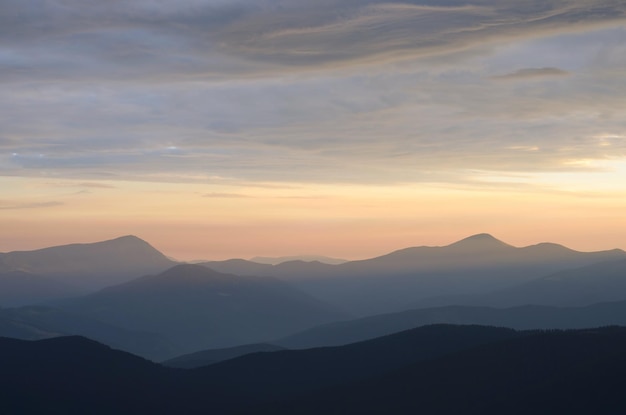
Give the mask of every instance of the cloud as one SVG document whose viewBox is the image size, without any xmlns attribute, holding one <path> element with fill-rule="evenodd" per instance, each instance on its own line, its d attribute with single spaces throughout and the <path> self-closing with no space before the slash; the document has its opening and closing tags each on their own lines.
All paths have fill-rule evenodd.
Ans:
<svg viewBox="0 0 626 415">
<path fill-rule="evenodd" d="M 16 143 L 16 141 L 12 139 L 5 137 L 0 136 L 0 147 L 11 147 L 15 145 Z"/>
<path fill-rule="evenodd" d="M 63 203 L 57 201 L 43 202 L 21 203 L 13 203 L 5 201 L 0 201 L 0 210 L 11 210 L 32 209 L 47 208 L 51 207 L 55 207 L 63 205 Z"/>
<path fill-rule="evenodd" d="M 77 186 L 84 187 L 93 188 L 110 189 L 117 188 L 114 186 L 109 184 L 94 182 L 82 182 L 78 184 L 77 185 Z"/>
<path fill-rule="evenodd" d="M 548 67 L 542 68 L 526 68 L 515 71 L 507 74 L 494 76 L 490 79 L 501 80 L 519 80 L 549 77 L 569 76 L 570 72 L 558 68 Z"/>
<path fill-rule="evenodd" d="M 514 38 L 535 37 L 547 32 L 580 30 L 591 26 L 623 21 L 626 17 L 626 3 L 610 0 L 520 2 L 516 0 L 475 0 L 470 2 L 451 0 L 440 2 L 409 0 L 334 0 L 314 1 L 296 0 L 236 1 L 232 2 L 187 0 L 171 5 L 153 1 L 115 2 L 52 0 L 36 3 L 19 0 L 4 0 L 0 6 L 0 81 L 44 79 L 76 82 L 87 79 L 105 79 L 140 82 L 187 81 L 198 79 L 223 79 L 238 76 L 265 76 L 295 69 L 308 70 L 375 62 L 447 54 L 493 42 L 509 41 Z"/>
<path fill-rule="evenodd" d="M 213 192 L 215 193 L 210 193 L 202 195 L 202 197 L 211 198 L 250 198 L 251 196 L 246 195 L 242 194 L 232 193 L 223 193 Z"/>
<path fill-rule="evenodd" d="M 60 188 L 77 187 L 89 188 L 108 189 L 113 189 L 117 187 L 108 183 L 94 182 L 48 182 L 44 184 L 47 187 L 56 187 Z M 89 190 L 83 190 L 80 192 L 86 192 Z"/>
<path fill-rule="evenodd" d="M 524 2 L 509 0 L 388 1 L 384 0 L 262 0 L 157 2 L 153 1 L 111 2 L 64 0 L 29 1 L 7 0 L 0 3 L 0 173 L 4 175 L 71 179 L 89 189 L 99 180 L 225 182 L 250 186 L 287 186 L 301 182 L 383 183 L 398 182 L 451 182 L 462 179 L 468 170 L 503 171 L 591 171 L 571 160 L 620 158 L 626 155 L 625 141 L 614 137 L 600 144 L 597 136 L 623 137 L 626 125 L 621 109 L 626 106 L 624 9 L 625 2 L 606 0 Z M 502 80 L 538 79 L 542 82 L 490 82 L 494 73 Z M 218 193 L 206 197 L 227 197 Z"/>
<path fill-rule="evenodd" d="M 281 2 L 280 7 L 270 7 L 243 14 L 216 30 L 220 50 L 252 59 L 294 66 L 312 66 L 385 59 L 405 59 L 410 56 L 426 56 L 453 52 L 493 41 L 524 37 L 535 37 L 546 31 L 572 31 L 593 25 L 624 20 L 626 11 L 626 4 L 612 0 L 521 2 L 513 0 L 503 1 L 480 0 L 471 2 L 457 1 L 438 2 L 439 6 L 431 6 L 432 2 L 414 1 L 393 2 L 384 0 L 363 2 L 342 0 L 317 2 L 293 1 Z"/>
</svg>

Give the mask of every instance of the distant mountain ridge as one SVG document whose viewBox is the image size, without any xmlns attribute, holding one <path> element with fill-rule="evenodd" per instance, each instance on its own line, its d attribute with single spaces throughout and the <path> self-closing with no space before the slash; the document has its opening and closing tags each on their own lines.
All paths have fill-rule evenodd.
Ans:
<svg viewBox="0 0 626 415">
<path fill-rule="evenodd" d="M 139 276 L 162 271 L 176 264 L 146 242 L 135 236 L 131 235 L 100 242 L 58 246 L 29 251 L 16 251 L 0 254 L 0 262 L 7 271 L 20 272 L 37 275 L 48 280 L 47 286 L 54 283 L 66 285 L 68 295 L 75 295 L 79 292 L 87 292 L 134 279 Z M 30 297 L 13 292 L 11 305 L 20 305 L 32 303 Z M 42 281 L 30 282 L 32 292 L 45 291 L 45 287 Z M 2 281 L 0 277 L 0 288 L 9 293 L 9 286 L 1 287 Z M 59 298 L 59 293 L 51 293 L 50 299 Z"/>
<path fill-rule="evenodd" d="M 617 249 L 597 252 L 578 252 L 557 244 L 545 243 L 518 248 L 500 241 L 488 234 L 478 234 L 443 247 L 431 247 L 427 246 L 406 248 L 381 256 L 364 260 L 352 261 L 337 265 L 292 261 L 273 266 L 242 260 L 214 261 L 201 264 L 216 270 L 241 275 L 265 275 L 280 278 L 320 299 L 344 308 L 355 315 L 370 315 L 403 310 L 422 300 L 438 296 L 475 294 L 509 288 L 557 272 L 605 261 L 626 259 L 626 252 Z"/>
<path fill-rule="evenodd" d="M 443 247 L 426 246 L 406 248 L 378 257 L 333 265 L 314 261 L 291 260 L 274 265 L 264 264 L 238 259 L 206 262 L 201 264 L 220 272 L 253 276 L 271 276 L 282 279 L 318 298 L 361 315 L 392 311 L 424 299 L 438 296 L 471 294 L 508 288 L 557 272 L 603 261 L 626 259 L 626 252 L 617 249 L 590 253 L 578 252 L 556 244 L 546 243 L 517 248 L 498 240 L 489 234 L 477 234 Z M 20 294 L 19 290 L 45 293 L 47 287 L 51 292 L 50 299 L 86 292 L 129 281 L 140 276 L 158 273 L 177 264 L 136 236 L 124 236 L 112 240 L 86 244 L 74 244 L 27 251 L 0 253 L 0 291 L 9 299 L 5 305 L 17 306 L 31 303 L 46 296 Z M 2 272 L 23 272 L 37 276 L 28 281 L 18 281 L 24 286 L 17 289 L 10 286 L 8 276 L 3 286 Z M 39 276 L 47 279 L 46 285 Z"/>
<path fill-rule="evenodd" d="M 257 256 L 250 259 L 250 261 L 262 264 L 277 265 L 286 262 L 295 261 L 314 262 L 318 262 L 326 264 L 335 265 L 341 264 L 349 261 L 344 259 L 334 258 L 325 256 L 317 255 L 300 255 L 298 256 L 268 257 Z"/>
<path fill-rule="evenodd" d="M 277 265 L 261 264 L 240 259 L 207 262 L 200 264 L 223 274 L 278 278 L 307 294 L 344 312 L 358 316 L 374 315 L 422 306 L 451 304 L 436 302 L 448 299 L 457 302 L 474 300 L 491 292 L 497 293 L 499 303 L 492 298 L 487 302 L 478 301 L 471 304 L 508 306 L 533 302 L 538 296 L 530 293 L 535 287 L 544 294 L 546 305 L 577 305 L 594 302 L 626 299 L 622 294 L 626 288 L 619 286 L 619 274 L 603 288 L 598 286 L 586 300 L 573 292 L 559 297 L 559 292 L 569 290 L 549 279 L 541 283 L 533 281 L 549 275 L 603 262 L 626 260 L 626 252 L 619 250 L 592 252 L 578 252 L 557 244 L 545 243 L 518 248 L 505 243 L 488 234 L 477 234 L 443 247 L 410 247 L 374 258 L 335 265 L 297 260 L 283 262 Z M 0 254 L 0 288 L 0 306 L 17 306 L 55 300 L 130 281 L 141 276 L 158 274 L 177 264 L 136 236 L 126 236 L 111 240 L 89 244 L 75 244 L 38 250 Z M 520 295 L 524 290 L 530 294 Z"/>
</svg>

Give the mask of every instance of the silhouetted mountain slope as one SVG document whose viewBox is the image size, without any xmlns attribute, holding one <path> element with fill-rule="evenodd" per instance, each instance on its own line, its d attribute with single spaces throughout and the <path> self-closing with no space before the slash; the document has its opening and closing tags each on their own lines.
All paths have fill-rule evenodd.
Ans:
<svg viewBox="0 0 626 415">
<path fill-rule="evenodd" d="M 110 415 L 162 414 L 166 415 L 189 414 L 212 414 L 221 415 L 232 414 L 233 410 L 244 406 L 249 400 L 236 389 L 231 391 L 220 388 L 213 389 L 212 385 L 193 375 L 194 371 L 168 368 L 121 351 L 114 350 L 91 340 L 81 337 L 61 337 L 52 339 L 33 341 L 0 338 L 0 365 L 2 372 L 0 379 L 0 412 L 7 415 L 38 414 L 81 415 L 87 414 Z"/>
<path fill-rule="evenodd" d="M 82 297 L 64 301 L 60 307 L 124 328 L 160 333 L 175 341 L 181 354 L 209 348 L 228 347 L 280 337 L 292 332 L 346 317 L 325 304 L 292 288 L 288 284 L 272 278 L 244 277 L 219 273 L 202 266 L 185 264 L 176 266 L 158 275 L 147 276 Z"/>
<path fill-rule="evenodd" d="M 198 413 L 229 414 L 264 403 L 300 395 L 330 385 L 361 379 L 415 362 L 474 346 L 520 335 L 512 330 L 482 327 L 431 326 L 345 347 L 290 352 L 256 353 L 195 370 L 184 370 L 161 367 L 126 353 L 113 350 L 85 338 L 69 337 L 31 342 L 0 338 L 0 366 L 3 370 L 0 379 L 0 404 L 6 413 L 119 414 L 145 413 L 160 414 Z"/>
<path fill-rule="evenodd" d="M 626 376 L 626 328 L 611 328 L 566 332 L 523 332 L 489 327 L 440 325 L 425 327 L 343 347 L 253 354 L 194 370 L 170 369 L 79 337 L 58 338 L 34 342 L 0 338 L 0 406 L 6 414 L 50 413 L 55 414 L 217 414 L 309 414 L 413 413 L 440 414 L 590 414 L 609 414 L 624 413 L 626 402 L 623 392 Z"/>
<path fill-rule="evenodd" d="M 223 361 L 254 353 L 282 351 L 286 348 L 266 343 L 257 343 L 229 348 L 205 350 L 181 356 L 162 362 L 163 365 L 170 367 L 189 369 L 196 368 L 213 364 Z"/>
<path fill-rule="evenodd" d="M 0 305 L 7 307 L 28 304 L 38 303 L 43 301 L 62 298 L 77 295 L 80 291 L 74 287 L 51 278 L 38 275 L 24 271 L 14 270 L 0 273 Z"/>
<path fill-rule="evenodd" d="M 112 347 L 154 360 L 161 360 L 175 355 L 175 350 L 168 340 L 157 334 L 128 330 L 104 323 L 84 315 L 53 308 L 40 306 L 30 306 L 17 308 L 0 309 L 0 336 L 28 340 L 37 340 L 70 335 L 78 335 L 87 337 Z"/>
<path fill-rule="evenodd" d="M 412 247 L 375 258 L 335 265 L 317 263 L 289 262 L 271 266 L 243 261 L 212 262 L 203 264 L 217 270 L 243 275 L 266 275 L 278 277 L 293 284 L 298 288 L 314 296 L 358 315 L 369 315 L 405 309 L 423 299 L 438 296 L 482 293 L 515 286 L 555 272 L 587 265 L 603 261 L 626 259 L 626 252 L 619 250 L 586 253 L 574 251 L 560 245 L 545 243 L 521 248 L 517 248 L 502 242 L 487 234 L 478 234 L 444 247 Z"/>
<path fill-rule="evenodd" d="M 404 367 L 392 373 L 326 390 L 287 404 L 254 409 L 253 414 L 383 414 L 499 414 L 617 414 L 626 412 L 626 396 L 623 392 L 626 382 L 626 328 L 607 328 L 567 332 L 544 332 L 491 343 Z"/>
<path fill-rule="evenodd" d="M 370 339 L 408 329 L 433 324 L 464 324 L 506 327 L 517 329 L 576 329 L 615 325 L 626 325 L 626 301 L 594 304 L 590 306 L 565 308 L 542 306 L 522 306 L 502 309 L 489 307 L 465 306 L 450 306 L 419 309 L 373 316 L 352 320 L 330 323 L 309 329 L 273 342 L 292 349 L 342 345 Z"/>
<path fill-rule="evenodd" d="M 160 272 L 176 264 L 146 242 L 134 236 L 125 236 L 116 239 L 94 243 L 65 245 L 30 251 L 18 251 L 6 253 L 0 253 L 0 260 L 11 270 L 23 271 L 49 277 L 83 290 L 93 290 L 126 281 L 150 273 Z"/>
<path fill-rule="evenodd" d="M 172 375 L 158 365 L 127 353 L 114 350 L 88 339 L 80 337 L 61 337 L 47 340 L 28 341 L 0 338 L 0 365 L 2 372 L 0 379 L 0 409 L 3 414 L 126 414 L 153 413 L 149 410 L 159 408 L 155 403 L 155 393 L 169 390 Z M 169 408 L 173 415 L 174 405 L 161 400 L 158 404 Z"/>
<path fill-rule="evenodd" d="M 450 326 L 440 325 L 414 329 L 367 341 L 344 346 L 303 350 L 289 350 L 270 353 L 251 354 L 194 370 L 194 375 L 216 390 L 238 390 L 250 404 L 283 400 L 287 397 L 302 396 L 313 391 L 378 375 L 420 361 L 430 359 L 478 345 L 518 336 L 521 334 L 509 329 L 473 326 Z"/>
</svg>

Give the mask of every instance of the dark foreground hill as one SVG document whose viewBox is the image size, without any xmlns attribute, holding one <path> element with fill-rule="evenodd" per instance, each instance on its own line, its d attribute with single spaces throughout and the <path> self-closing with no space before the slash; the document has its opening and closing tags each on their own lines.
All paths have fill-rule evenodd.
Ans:
<svg viewBox="0 0 626 415">
<path fill-rule="evenodd" d="M 329 306 L 293 288 L 283 281 L 267 277 L 244 277 L 219 273 L 202 266 L 186 264 L 176 266 L 160 274 L 142 277 L 127 283 L 107 288 L 92 294 L 58 303 L 58 307 L 110 324 L 130 330 L 145 331 L 164 335 L 178 347 L 178 355 L 208 348 L 221 348 L 260 342 L 279 337 L 320 324 L 338 320 L 347 317 Z"/>
<path fill-rule="evenodd" d="M 291 402 L 253 410 L 254 414 L 335 414 L 339 415 L 364 414 L 477 414 L 617 414 L 626 412 L 626 396 L 623 392 L 626 385 L 626 328 L 607 328 L 603 329 L 562 332 L 544 332 L 480 346 L 434 359 L 413 364 L 396 371 L 361 382 L 356 382 L 325 390 Z"/>
<path fill-rule="evenodd" d="M 82 337 L 67 337 L 31 342 L 9 339 L 0 339 L 0 365 L 3 369 L 0 379 L 0 405 L 15 409 L 14 413 L 41 413 L 33 410 L 46 408 L 47 413 L 156 413 L 160 414 L 199 413 L 227 414 L 285 398 L 300 396 L 330 386 L 363 379 L 419 361 L 482 344 L 518 336 L 514 330 L 484 327 L 430 326 L 344 347 L 252 354 L 196 370 L 172 369 L 157 365 L 127 353 L 117 351 Z M 102 410 L 93 412 L 91 408 Z"/>
<path fill-rule="evenodd" d="M 267 353 L 251 354 L 192 371 L 197 378 L 211 385 L 214 390 L 238 390 L 251 402 L 278 401 L 287 397 L 302 396 L 313 391 L 373 377 L 416 362 L 430 359 L 480 345 L 516 337 L 522 334 L 513 330 L 493 327 L 434 325 L 396 333 L 392 335 L 339 347 L 321 348 L 302 350 L 290 350 Z"/>
<path fill-rule="evenodd" d="M 171 373 L 167 373 L 161 366 L 127 353 L 114 350 L 83 337 L 61 337 L 38 341 L 28 341 L 0 338 L 0 365 L 2 372 L 0 379 L 0 412 L 4 414 L 108 414 L 117 413 L 122 414 L 143 413 L 144 408 L 152 408 L 153 393 L 169 389 Z"/>
<path fill-rule="evenodd" d="M 82 338 L 72 337 L 30 342 L 0 338 L 0 404 L 3 414 L 49 413 L 56 414 L 202 414 L 321 414 L 391 413 L 396 414 L 516 414 L 527 413 L 610 414 L 625 413 L 626 401 L 623 392 L 626 376 L 626 328 L 610 328 L 564 332 L 517 332 L 507 329 L 471 326 L 430 326 L 343 347 L 253 354 L 196 370 L 170 369 Z"/>
</svg>

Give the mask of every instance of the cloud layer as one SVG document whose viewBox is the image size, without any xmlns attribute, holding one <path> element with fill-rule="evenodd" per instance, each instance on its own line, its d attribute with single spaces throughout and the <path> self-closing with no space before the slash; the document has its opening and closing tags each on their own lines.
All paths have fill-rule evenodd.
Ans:
<svg viewBox="0 0 626 415">
<path fill-rule="evenodd" d="M 510 0 L 436 1 L 326 0 L 188 0 L 174 3 L 158 1 L 3 0 L 0 7 L 0 175 L 74 178 L 83 181 L 118 180 L 229 182 L 335 182 L 366 183 L 467 181 L 474 171 L 507 172 L 591 172 L 605 169 L 604 161 L 626 158 L 626 29 L 626 3 L 616 0 L 597 0 L 525 2 Z M 216 192 L 206 197 L 223 198 L 238 195 Z"/>
</svg>

